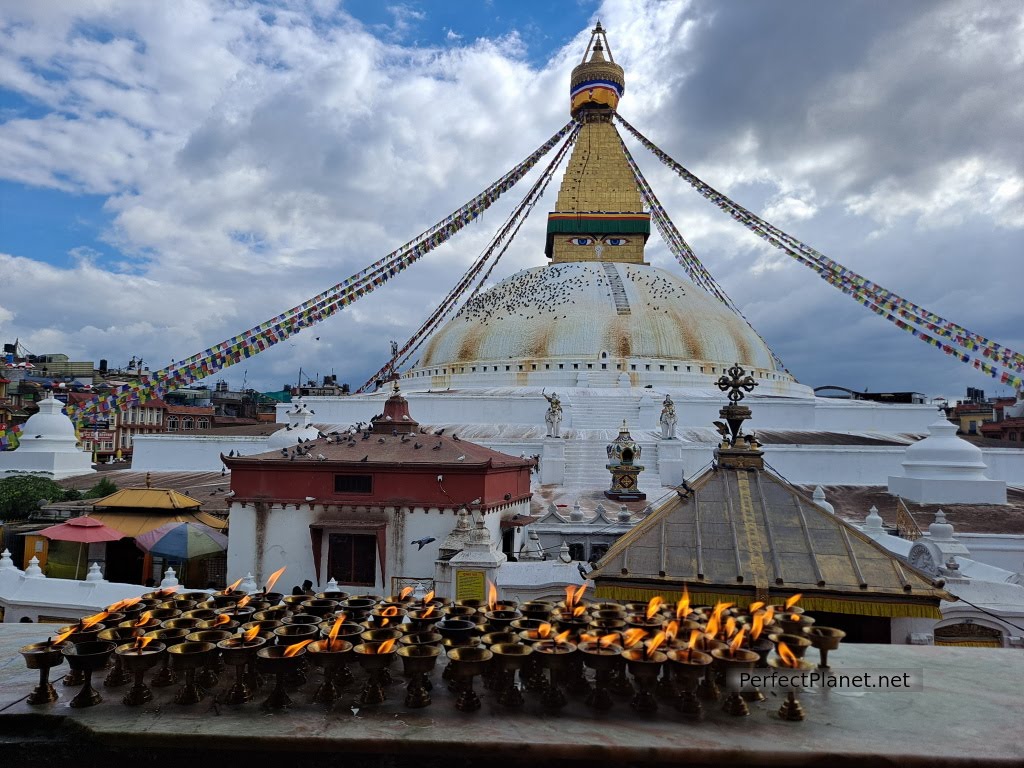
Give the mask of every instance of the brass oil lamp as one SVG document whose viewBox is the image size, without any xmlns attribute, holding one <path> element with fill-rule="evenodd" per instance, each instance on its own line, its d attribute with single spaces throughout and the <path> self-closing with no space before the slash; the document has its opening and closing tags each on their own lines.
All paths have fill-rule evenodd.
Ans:
<svg viewBox="0 0 1024 768">
<path fill-rule="evenodd" d="M 119 655 L 115 653 L 113 657 L 113 664 L 103 682 L 104 687 L 112 688 L 119 687 L 131 682 L 132 676 L 125 668 Z M 97 639 L 101 641 L 113 642 L 117 645 L 135 637 L 136 633 L 142 634 L 132 627 L 117 626 L 104 629 L 97 635 Z"/>
<path fill-rule="evenodd" d="M 548 682 L 543 692 L 541 701 L 544 709 L 550 712 L 555 712 L 567 705 L 567 698 L 562 689 L 562 682 L 571 660 L 577 651 L 577 645 L 567 642 L 561 633 L 553 639 L 545 639 L 534 642 L 532 647 L 543 668 L 548 669 Z M 569 635 L 565 632 L 564 637 Z"/>
<path fill-rule="evenodd" d="M 70 706 L 76 708 L 90 707 L 100 703 L 103 699 L 91 684 L 92 674 L 96 671 L 104 668 L 114 651 L 116 643 L 107 641 L 90 640 L 85 642 L 72 643 L 62 649 L 62 653 L 73 670 L 83 673 L 84 682 L 82 690 L 70 701 Z"/>
<path fill-rule="evenodd" d="M 233 633 L 226 630 L 197 630 L 187 635 L 185 640 L 191 642 L 203 642 L 213 644 L 214 648 L 209 655 L 206 664 L 197 672 L 197 681 L 199 685 L 208 690 L 216 687 L 219 682 L 219 676 L 223 669 L 220 651 L 216 644 L 231 637 Z"/>
<path fill-rule="evenodd" d="M 39 670 L 39 682 L 27 699 L 27 704 L 34 705 L 52 703 L 58 700 L 58 695 L 49 680 L 49 670 L 64 663 L 63 649 L 68 648 L 72 645 L 69 641 L 52 642 L 47 641 L 26 645 L 20 649 L 28 669 Z"/>
<path fill-rule="evenodd" d="M 297 671 L 307 646 L 312 640 L 307 639 L 290 645 L 263 646 L 257 650 L 257 665 L 261 671 L 275 676 L 275 686 L 271 693 L 261 706 L 264 711 L 273 711 L 291 707 L 292 701 L 286 690 L 286 678 L 294 675 Z"/>
<path fill-rule="evenodd" d="M 820 659 L 819 668 L 824 669 L 829 669 L 827 662 L 827 655 L 829 651 L 837 649 L 841 641 L 846 635 L 844 631 L 833 628 L 818 626 L 813 626 L 808 629 L 806 634 L 810 640 L 812 646 L 818 649 L 820 654 Z"/>
<path fill-rule="evenodd" d="M 646 646 L 629 648 L 620 653 L 626 662 L 627 667 L 636 685 L 636 693 L 630 704 L 631 708 L 642 714 L 650 714 L 657 711 L 658 705 L 654 692 L 657 680 L 667 659 L 666 654 L 658 650 L 659 642 L 653 641 Z"/>
<path fill-rule="evenodd" d="M 312 699 L 313 703 L 326 705 L 330 710 L 340 695 L 336 681 L 338 677 L 339 669 L 347 669 L 347 664 L 352 656 L 353 642 L 329 637 L 310 643 L 306 648 L 306 655 L 313 665 L 319 667 L 323 673 L 323 680 L 316 690 Z"/>
<path fill-rule="evenodd" d="M 137 637 L 134 642 L 124 643 L 116 648 L 115 653 L 121 660 L 123 667 L 134 677 L 134 683 L 122 699 L 123 704 L 130 706 L 138 706 L 150 701 L 154 698 L 151 691 L 144 681 L 144 676 L 147 671 L 157 665 L 164 656 L 166 651 L 165 644 L 146 637 Z"/>
<path fill-rule="evenodd" d="M 174 702 L 180 705 L 190 705 L 198 703 L 206 696 L 206 691 L 197 684 L 196 677 L 197 670 L 209 664 L 209 660 L 216 647 L 213 643 L 208 642 L 186 641 L 170 646 L 167 650 L 171 660 L 171 667 L 176 671 L 183 671 L 185 676 L 184 682 L 181 688 L 175 693 Z"/>
<path fill-rule="evenodd" d="M 690 720 L 701 720 L 703 716 L 703 707 L 697 695 L 698 686 L 706 677 L 712 663 L 712 656 L 696 650 L 687 649 L 674 649 L 667 652 L 669 663 L 673 665 L 674 678 L 679 681 L 681 695 L 676 703 L 677 710 L 686 718 Z"/>
<path fill-rule="evenodd" d="M 408 708 L 422 708 L 428 706 L 431 702 L 430 691 L 432 687 L 427 676 L 434 668 L 441 651 L 440 647 L 436 645 L 418 644 L 404 644 L 398 648 L 397 653 L 402 661 L 404 673 L 409 679 L 404 705 Z"/>
<path fill-rule="evenodd" d="M 162 656 L 160 668 L 150 682 L 150 687 L 169 687 L 178 681 L 173 670 L 170 666 L 170 657 L 167 653 Z M 170 629 L 163 628 L 147 632 L 142 636 L 163 642 L 168 647 L 182 641 L 190 631 L 186 629 Z"/>
<path fill-rule="evenodd" d="M 508 708 L 521 708 L 524 702 L 523 696 L 515 680 L 516 673 L 521 670 L 534 651 L 530 646 L 523 645 L 518 642 L 518 636 L 513 634 L 513 640 L 493 643 L 488 647 L 493 655 L 495 665 L 498 671 L 497 684 L 499 691 L 498 703 Z M 495 640 L 497 634 L 506 635 L 511 633 L 494 633 L 490 637 Z M 484 636 L 485 645 L 488 636 Z"/>
<path fill-rule="evenodd" d="M 380 706 L 386 699 L 385 686 L 383 675 L 387 668 L 393 661 L 396 655 L 394 648 L 396 640 L 393 638 L 388 640 L 367 642 L 356 645 L 353 649 L 359 664 L 367 673 L 367 679 L 355 703 L 359 708 Z"/>
<path fill-rule="evenodd" d="M 713 665 L 720 672 L 727 675 L 731 671 L 753 668 L 759 658 L 756 653 L 740 648 L 744 633 L 742 629 L 734 638 L 727 648 L 719 648 L 712 651 Z M 723 710 L 734 716 L 744 716 L 749 715 L 750 711 L 746 701 L 740 694 L 739 690 L 730 690 L 723 703 Z"/>
<path fill-rule="evenodd" d="M 813 670 L 813 664 L 802 659 L 795 651 L 790 649 L 785 641 L 779 641 L 777 648 L 778 656 L 770 659 L 768 663 L 771 668 L 779 670 L 786 670 L 798 673 Z M 796 695 L 796 688 L 790 686 L 785 700 L 778 711 L 778 715 L 781 719 L 789 721 L 802 721 L 805 717 L 805 712 Z"/>
<path fill-rule="evenodd" d="M 624 664 L 624 659 L 622 655 L 623 647 L 613 642 L 618 639 L 618 634 L 609 634 L 599 640 L 582 642 L 577 646 L 587 668 L 595 670 L 595 685 L 585 699 L 587 705 L 599 711 L 605 711 L 611 708 L 613 704 L 610 687 L 611 680 L 615 673 L 621 670 Z"/>
<path fill-rule="evenodd" d="M 225 664 L 236 669 L 235 683 L 218 698 L 221 703 L 233 705 L 241 704 L 250 701 L 254 696 L 254 691 L 247 678 L 247 671 L 255 666 L 257 650 L 266 645 L 267 640 L 258 636 L 258 626 L 243 634 L 234 636 L 218 641 L 217 645 Z"/>
<path fill-rule="evenodd" d="M 339 603 L 337 600 L 325 598 L 312 598 L 301 603 L 301 608 L 303 613 L 316 615 L 322 618 L 333 615 L 339 608 Z"/>
<path fill-rule="evenodd" d="M 459 695 L 455 705 L 457 710 L 464 712 L 477 711 L 481 705 L 479 698 L 473 689 L 473 678 L 485 672 L 489 663 L 493 657 L 492 652 L 486 648 L 465 646 L 451 649 L 448 654 L 449 665 L 452 669 L 452 676 L 458 683 Z"/>
</svg>

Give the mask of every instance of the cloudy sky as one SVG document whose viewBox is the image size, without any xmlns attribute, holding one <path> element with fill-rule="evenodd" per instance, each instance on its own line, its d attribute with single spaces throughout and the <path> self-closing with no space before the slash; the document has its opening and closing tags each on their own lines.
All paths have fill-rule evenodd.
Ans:
<svg viewBox="0 0 1024 768">
<path fill-rule="evenodd" d="M 701 2 L 467 0 L 427 2 L 238 1 L 38 0 L 0 3 L 0 340 L 20 340 L 30 351 L 121 363 L 137 355 L 156 367 L 198 351 L 293 306 L 381 257 L 453 210 L 509 169 L 566 122 L 569 71 L 579 61 L 594 19 L 601 18 L 628 82 L 620 112 L 664 150 L 710 183 L 844 265 L 969 329 L 1016 349 L 1023 348 L 1020 269 L 1024 232 L 1024 15 L 1020 2 L 748 0 Z M 634 153 L 671 216 L 703 261 L 802 383 L 957 395 L 967 386 L 1007 391 L 869 312 L 740 228 L 634 144 Z M 276 390 L 299 375 L 335 373 L 356 387 L 386 359 L 390 339 L 404 341 L 485 245 L 526 186 L 386 287 L 319 326 L 225 373 L 231 383 Z M 496 279 L 543 262 L 543 230 L 551 192 L 494 273 Z M 655 235 L 647 249 L 652 263 L 679 271 Z"/>
</svg>

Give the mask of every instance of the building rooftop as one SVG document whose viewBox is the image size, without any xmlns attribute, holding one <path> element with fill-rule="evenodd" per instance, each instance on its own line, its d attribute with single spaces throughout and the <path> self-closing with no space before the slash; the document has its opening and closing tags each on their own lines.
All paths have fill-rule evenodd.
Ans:
<svg viewBox="0 0 1024 768">
<path fill-rule="evenodd" d="M 961 533 L 1024 534 L 1024 488 L 1007 488 L 1007 505 L 981 504 L 920 504 L 905 502 L 908 510 L 919 527 L 924 530 L 935 520 L 935 514 L 940 508 L 945 513 L 948 521 Z M 834 508 L 837 515 L 850 522 L 861 523 L 872 506 L 876 508 L 886 524 L 896 526 L 897 498 L 889 493 L 884 486 L 824 486 L 827 499 Z"/>
</svg>

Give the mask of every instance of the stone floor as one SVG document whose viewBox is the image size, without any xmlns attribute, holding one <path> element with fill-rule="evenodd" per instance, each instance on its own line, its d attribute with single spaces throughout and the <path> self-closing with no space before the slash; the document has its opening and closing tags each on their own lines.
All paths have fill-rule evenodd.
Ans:
<svg viewBox="0 0 1024 768">
<path fill-rule="evenodd" d="M 1024 654 L 1013 650 L 903 646 L 844 646 L 830 656 L 834 669 L 923 670 L 924 692 L 810 692 L 800 695 L 808 718 L 796 724 L 777 718 L 778 696 L 753 706 L 748 718 L 730 717 L 711 705 L 706 722 L 689 723 L 664 704 L 655 716 L 638 717 L 623 699 L 607 714 L 597 715 L 575 699 L 557 716 L 543 714 L 536 695 L 528 693 L 526 708 L 518 713 L 505 710 L 476 682 L 484 706 L 477 713 L 459 713 L 435 670 L 434 704 L 422 710 L 405 710 L 402 685 L 390 687 L 390 700 L 375 712 L 338 707 L 332 713 L 308 703 L 319 675 L 291 696 L 297 703 L 289 712 L 263 714 L 258 701 L 238 707 L 214 706 L 209 701 L 186 708 L 170 701 L 174 688 L 157 689 L 155 702 L 135 709 L 120 704 L 124 689 L 99 689 L 106 700 L 92 709 L 74 710 L 66 705 L 76 690 L 56 685 L 61 698 L 56 704 L 33 707 L 24 702 L 39 675 L 26 669 L 17 648 L 45 638 L 45 625 L 0 624 L 0 766 L 27 768 L 36 766 L 205 765 L 306 767 L 340 764 L 370 768 L 459 768 L 487 762 L 495 767 L 577 763 L 652 766 L 681 765 L 861 766 L 867 764 L 926 766 L 1024 765 L 1024 741 L 1020 733 Z M 55 682 L 67 666 L 52 671 Z M 348 702 L 358 689 L 353 688 L 343 701 Z"/>
</svg>

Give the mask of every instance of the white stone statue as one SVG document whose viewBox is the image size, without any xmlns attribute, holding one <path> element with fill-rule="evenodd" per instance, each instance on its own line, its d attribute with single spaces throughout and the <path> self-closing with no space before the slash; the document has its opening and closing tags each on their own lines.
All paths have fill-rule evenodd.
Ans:
<svg viewBox="0 0 1024 768">
<path fill-rule="evenodd" d="M 562 409 L 560 399 L 555 391 L 550 397 L 542 390 L 542 394 L 548 402 L 549 406 L 545 415 L 545 421 L 547 428 L 547 437 L 560 437 L 560 426 L 562 418 Z"/>
<path fill-rule="evenodd" d="M 674 439 L 677 422 L 677 417 L 674 404 L 670 395 L 666 395 L 659 420 L 662 432 L 662 439 Z"/>
</svg>

